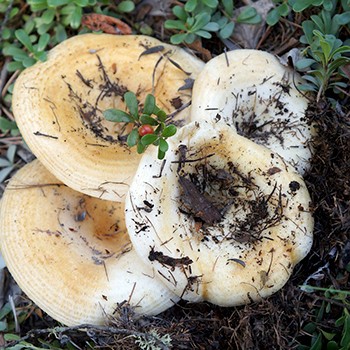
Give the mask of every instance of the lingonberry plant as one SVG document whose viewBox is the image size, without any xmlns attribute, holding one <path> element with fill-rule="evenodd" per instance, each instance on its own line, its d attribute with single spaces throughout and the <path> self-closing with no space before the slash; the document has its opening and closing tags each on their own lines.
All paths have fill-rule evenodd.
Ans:
<svg viewBox="0 0 350 350">
<path fill-rule="evenodd" d="M 144 103 L 142 111 L 140 111 L 139 104 L 136 95 L 132 92 L 129 91 L 124 94 L 124 100 L 129 111 L 129 113 L 119 109 L 109 109 L 103 112 L 105 118 L 109 121 L 127 124 L 132 124 L 132 131 L 128 134 L 126 142 L 129 147 L 137 146 L 137 153 L 143 153 L 149 145 L 153 144 L 158 147 L 158 158 L 163 159 L 168 149 L 168 144 L 166 139 L 174 135 L 177 130 L 176 126 L 172 124 L 166 124 L 167 114 L 156 105 L 155 97 L 150 94 L 147 95 Z"/>
</svg>

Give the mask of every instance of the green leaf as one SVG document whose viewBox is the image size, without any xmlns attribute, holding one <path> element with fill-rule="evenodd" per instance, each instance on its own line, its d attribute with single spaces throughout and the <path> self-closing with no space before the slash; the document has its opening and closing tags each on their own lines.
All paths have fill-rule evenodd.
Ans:
<svg viewBox="0 0 350 350">
<path fill-rule="evenodd" d="M 142 137 L 140 141 L 142 145 L 147 146 L 153 143 L 158 139 L 158 135 L 154 134 L 149 134 L 142 136 Z"/>
<path fill-rule="evenodd" d="M 142 153 L 145 151 L 146 147 L 147 146 L 144 146 L 141 142 L 140 140 L 137 144 L 137 153 L 141 154 Z"/>
<path fill-rule="evenodd" d="M 70 0 L 47 0 L 47 5 L 50 7 L 57 7 L 69 4 L 70 2 Z"/>
<path fill-rule="evenodd" d="M 177 34 L 175 34 L 171 36 L 170 41 L 173 45 L 177 45 L 183 43 L 185 41 L 187 34 L 181 33 Z"/>
<path fill-rule="evenodd" d="M 313 5 L 314 0 L 298 0 L 294 3 L 293 7 L 293 11 L 298 12 L 300 12 Z"/>
<path fill-rule="evenodd" d="M 47 60 L 47 53 L 43 51 L 41 52 L 34 53 L 36 54 L 34 56 L 37 61 L 39 60 L 43 62 Z"/>
<path fill-rule="evenodd" d="M 213 36 L 208 32 L 204 30 L 198 30 L 197 32 L 196 30 L 196 35 L 197 35 L 204 38 L 209 39 Z"/>
<path fill-rule="evenodd" d="M 174 6 L 172 10 L 173 14 L 181 20 L 181 21 L 186 22 L 188 15 L 186 11 L 185 12 L 184 7 L 180 6 L 176 5 L 178 6 Z"/>
<path fill-rule="evenodd" d="M 18 40 L 31 52 L 33 52 L 33 46 L 29 36 L 23 29 L 19 29 L 15 31 L 15 35 Z"/>
<path fill-rule="evenodd" d="M 14 167 L 11 164 L 11 166 L 4 168 L 1 170 L 0 171 L 0 183 L 2 183 L 9 175 L 13 170 Z"/>
<path fill-rule="evenodd" d="M 158 159 L 162 160 L 162 158 L 163 160 L 165 156 L 165 152 L 163 152 L 159 147 L 158 150 Z"/>
<path fill-rule="evenodd" d="M 213 31 L 215 32 L 219 30 L 220 28 L 219 24 L 214 22 L 210 22 L 206 24 L 202 29 L 202 30 L 209 31 Z M 195 33 L 198 34 L 198 33 L 199 32 Z"/>
<path fill-rule="evenodd" d="M 39 1 L 28 0 L 28 2 L 32 11 L 32 12 L 36 12 L 41 11 L 47 9 L 47 5 L 48 7 L 46 0 L 37 0 Z"/>
<path fill-rule="evenodd" d="M 132 116 L 125 112 L 121 110 L 117 109 L 108 109 L 104 111 L 103 114 L 106 119 L 107 120 L 112 122 L 131 123 L 135 122 L 134 118 Z"/>
<path fill-rule="evenodd" d="M 156 105 L 155 102 L 155 98 L 152 94 L 148 94 L 146 97 L 144 105 L 143 112 L 145 114 L 151 115 L 152 114 L 154 110 Z"/>
<path fill-rule="evenodd" d="M 323 0 L 323 8 L 327 11 L 332 11 L 333 7 L 333 4 L 331 0 Z"/>
<path fill-rule="evenodd" d="M 229 22 L 220 30 L 219 34 L 221 38 L 225 39 L 229 38 L 232 34 L 234 30 L 235 24 L 234 22 Z"/>
<path fill-rule="evenodd" d="M 68 4 L 60 9 L 60 13 L 61 15 L 70 16 L 74 11 L 76 7 L 76 5 L 74 3 L 68 2 Z M 67 24 L 69 24 L 68 22 Z"/>
<path fill-rule="evenodd" d="M 22 61 L 18 62 L 12 62 L 8 63 L 7 68 L 7 69 L 9 72 L 13 72 L 19 70 L 23 70 L 25 68 L 22 63 Z"/>
<path fill-rule="evenodd" d="M 224 10 L 230 19 L 233 15 L 233 13 L 234 7 L 233 0 L 222 0 L 221 2 L 224 8 Z"/>
<path fill-rule="evenodd" d="M 277 8 L 274 8 L 267 14 L 266 21 L 269 26 L 273 26 L 278 23 L 281 17 L 281 16 L 278 11 Z"/>
<path fill-rule="evenodd" d="M 16 334 L 5 333 L 4 335 L 4 339 L 7 341 L 18 341 L 20 340 L 20 336 L 19 336 Z"/>
<path fill-rule="evenodd" d="M 172 136 L 176 134 L 177 130 L 176 126 L 171 124 L 167 126 L 166 126 L 163 131 L 162 134 L 163 137 L 167 138 Z"/>
<path fill-rule="evenodd" d="M 290 8 L 286 2 L 277 7 L 277 9 L 280 15 L 284 17 L 288 15 L 290 11 Z"/>
<path fill-rule="evenodd" d="M 165 153 L 166 153 L 169 147 L 169 146 L 166 140 L 162 138 L 160 138 L 159 141 L 159 150 L 160 150 Z"/>
<path fill-rule="evenodd" d="M 41 16 L 42 23 L 47 24 L 51 23 L 54 19 L 55 15 L 56 12 L 54 8 L 50 8 L 43 12 L 43 14 Z"/>
<path fill-rule="evenodd" d="M 211 16 L 207 13 L 202 12 L 194 17 L 195 19 L 195 21 L 191 29 L 191 31 L 192 33 L 197 31 L 201 29 L 210 22 Z"/>
<path fill-rule="evenodd" d="M 345 320 L 344 319 L 343 334 L 341 340 L 341 346 L 346 347 L 346 349 L 349 349 L 350 339 L 350 315 L 348 314 L 347 313 Z"/>
<path fill-rule="evenodd" d="M 55 33 L 55 37 L 57 42 L 59 43 L 62 42 L 68 38 L 66 37 L 68 37 L 65 29 L 63 25 L 59 24 L 57 24 L 54 29 Z"/>
<path fill-rule="evenodd" d="M 167 117 L 167 116 L 166 112 L 162 110 L 157 107 L 158 109 L 158 110 L 153 112 L 157 117 L 160 122 L 165 122 L 165 121 Z"/>
<path fill-rule="evenodd" d="M 6 46 L 3 50 L 3 54 L 6 56 L 11 56 L 17 61 L 21 61 L 28 57 L 28 53 L 21 49 L 15 46 L 11 46 L 13 45 L 9 46 Z"/>
<path fill-rule="evenodd" d="M 84 7 L 88 6 L 89 2 L 88 0 L 74 0 L 74 3 L 80 7 Z"/>
<path fill-rule="evenodd" d="M 334 18 L 334 21 L 336 21 L 338 25 L 346 25 L 350 23 L 350 11 L 347 11 L 340 14 L 336 14 L 333 18 Z"/>
<path fill-rule="evenodd" d="M 158 121 L 153 118 L 154 117 L 151 117 L 147 114 L 143 114 L 142 116 L 141 114 L 140 120 L 142 124 L 148 124 L 154 126 L 158 125 Z"/>
<path fill-rule="evenodd" d="M 135 93 L 129 91 L 124 94 L 124 99 L 125 103 L 131 114 L 135 119 L 138 119 L 138 102 Z"/>
<path fill-rule="evenodd" d="M 13 130 L 18 128 L 16 122 L 12 121 L 9 120 L 1 116 L 0 117 L 0 129 L 4 132 L 8 131 L 9 130 Z"/>
<path fill-rule="evenodd" d="M 81 24 L 82 14 L 82 8 L 80 7 L 76 7 L 73 13 L 70 18 L 70 24 L 71 28 L 75 29 L 79 28 L 80 24 Z"/>
<path fill-rule="evenodd" d="M 299 60 L 298 60 L 295 65 L 295 67 L 299 70 L 304 70 L 311 67 L 311 65 L 315 63 L 315 61 L 314 59 L 304 58 Z"/>
<path fill-rule="evenodd" d="M 22 62 L 23 66 L 26 68 L 27 68 L 35 64 L 36 62 L 36 60 L 34 58 L 30 57 L 26 57 Z"/>
<path fill-rule="evenodd" d="M 187 31 L 187 28 L 183 22 L 179 20 L 166 20 L 164 24 L 165 28 L 170 29 L 174 29 Z"/>
<path fill-rule="evenodd" d="M 333 341 L 329 341 L 327 344 L 327 349 L 325 350 L 339 350 L 339 346 L 338 346 L 337 342 L 332 340 Z"/>
<path fill-rule="evenodd" d="M 302 41 L 302 43 L 309 44 L 310 46 L 313 41 L 313 33 L 314 27 L 315 27 L 313 22 L 309 20 L 305 20 L 307 21 L 303 21 L 302 26 L 306 41 L 307 42 Z"/>
<path fill-rule="evenodd" d="M 310 348 L 310 350 L 322 350 L 322 335 L 320 332 L 317 337 L 314 342 Z"/>
<path fill-rule="evenodd" d="M 139 141 L 139 134 L 137 129 L 133 129 L 129 134 L 127 138 L 127 145 L 130 147 L 132 147 L 136 145 Z"/>
<path fill-rule="evenodd" d="M 196 40 L 197 36 L 195 34 L 191 33 L 187 33 L 185 36 L 185 43 L 190 44 L 191 44 Z"/>
<path fill-rule="evenodd" d="M 216 9 L 218 6 L 218 0 L 202 0 L 202 3 L 212 9 Z"/>
<path fill-rule="evenodd" d="M 330 341 L 331 340 L 335 337 L 336 334 L 334 333 L 330 333 L 325 331 L 321 329 L 321 331 L 323 335 L 326 339 Z"/>
<path fill-rule="evenodd" d="M 6 151 L 6 156 L 11 163 L 15 162 L 14 161 L 15 156 L 17 148 L 17 146 L 15 145 L 10 145 L 8 148 L 7 153 Z"/>
<path fill-rule="evenodd" d="M 51 23 L 47 24 L 41 24 L 38 28 L 37 26 L 37 31 L 39 35 L 41 35 L 49 31 L 52 27 L 54 23 Z"/>
<path fill-rule="evenodd" d="M 185 5 L 184 8 L 186 12 L 193 12 L 195 9 L 197 5 L 197 0 L 188 0 Z"/>
<path fill-rule="evenodd" d="M 8 28 L 5 27 L 2 32 L 1 37 L 2 35 L 2 39 L 7 40 L 9 40 L 12 34 L 12 31 Z"/>
<path fill-rule="evenodd" d="M 40 36 L 37 47 L 37 51 L 44 51 L 50 40 L 50 35 L 46 33 L 45 33 Z"/>
<path fill-rule="evenodd" d="M 29 21 L 28 19 L 24 25 L 24 28 L 23 29 L 29 34 L 34 30 L 35 26 L 35 21 L 31 19 Z"/>
<path fill-rule="evenodd" d="M 247 7 L 239 14 L 237 18 L 237 22 L 242 23 L 251 23 L 251 20 L 258 16 L 259 16 L 256 9 L 253 7 Z M 259 22 L 261 19 L 260 17 Z"/>
<path fill-rule="evenodd" d="M 122 13 L 127 13 L 131 12 L 135 9 L 135 5 L 133 1 L 123 1 L 119 3 L 117 7 L 117 10 Z"/>
</svg>

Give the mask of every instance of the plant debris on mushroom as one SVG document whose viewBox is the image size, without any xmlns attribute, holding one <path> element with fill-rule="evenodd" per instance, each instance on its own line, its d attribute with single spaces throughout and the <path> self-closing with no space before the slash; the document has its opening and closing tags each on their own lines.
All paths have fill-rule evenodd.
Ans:
<svg viewBox="0 0 350 350">
<path fill-rule="evenodd" d="M 302 175 L 309 168 L 312 151 L 311 140 L 316 131 L 304 115 L 308 105 L 308 99 L 299 92 L 298 85 L 300 78 L 297 73 L 281 64 L 276 57 L 266 52 L 255 50 L 234 50 L 220 55 L 209 61 L 197 78 L 193 88 L 193 95 L 191 111 L 191 120 L 209 120 L 222 119 L 236 129 L 238 133 L 277 152 L 295 167 Z"/>
<path fill-rule="evenodd" d="M 194 56 L 182 49 L 161 42 L 151 37 L 130 35 L 122 36 L 103 34 L 85 34 L 68 39 L 50 51 L 47 61 L 38 63 L 22 72 L 15 85 L 13 96 L 13 109 L 17 124 L 27 144 L 47 169 L 68 186 L 80 192 L 108 200 L 123 201 L 141 156 L 133 149 L 129 149 L 125 144 L 128 127 L 120 123 L 113 123 L 104 119 L 103 111 L 112 108 L 125 109 L 123 96 L 128 90 L 134 92 L 142 102 L 147 94 L 153 94 L 157 100 L 157 105 L 167 113 L 173 115 L 173 123 L 181 125 L 188 116 L 188 107 L 191 97 L 191 83 L 205 64 Z"/>
<path fill-rule="evenodd" d="M 164 283 L 179 296 L 192 302 L 204 300 L 223 306 L 239 305 L 268 296 L 280 289 L 288 280 L 294 267 L 310 250 L 313 237 L 313 219 L 310 210 L 310 197 L 302 177 L 282 158 L 271 150 L 237 134 L 223 122 L 191 122 L 179 130 L 178 134 L 169 142 L 169 149 L 165 161 L 155 161 L 155 151 L 149 149 L 142 158 L 125 203 L 125 218 L 128 231 L 135 248 L 145 262 L 151 263 Z"/>
<path fill-rule="evenodd" d="M 0 214 L 0 238 L 1 250 L 9 270 L 23 291 L 41 308 L 55 319 L 67 325 L 76 325 L 84 323 L 95 324 L 104 324 L 107 316 L 117 312 L 118 308 L 129 308 L 131 313 L 151 315 L 157 314 L 172 306 L 178 299 L 166 286 L 159 281 L 153 268 L 143 263 L 136 253 L 126 231 L 124 219 L 124 204 L 100 199 L 77 192 L 69 188 L 47 171 L 39 161 L 35 160 L 18 171 L 9 183 L 3 195 Z"/>
</svg>

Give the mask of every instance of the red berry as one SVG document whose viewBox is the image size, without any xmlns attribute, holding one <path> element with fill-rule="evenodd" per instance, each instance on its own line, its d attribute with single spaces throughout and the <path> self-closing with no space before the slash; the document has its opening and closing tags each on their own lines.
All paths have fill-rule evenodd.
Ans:
<svg viewBox="0 0 350 350">
<path fill-rule="evenodd" d="M 147 124 L 140 126 L 138 130 L 139 134 L 141 137 L 148 134 L 153 134 L 154 132 L 153 127 L 151 125 Z"/>
</svg>

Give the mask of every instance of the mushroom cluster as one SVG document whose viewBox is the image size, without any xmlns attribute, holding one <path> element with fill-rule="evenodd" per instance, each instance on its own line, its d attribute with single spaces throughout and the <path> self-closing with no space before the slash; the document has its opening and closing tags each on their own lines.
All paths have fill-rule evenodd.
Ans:
<svg viewBox="0 0 350 350">
<path fill-rule="evenodd" d="M 286 283 L 294 268 L 309 252 L 312 242 L 313 220 L 310 207 L 310 197 L 302 177 L 312 153 L 310 141 L 314 131 L 305 118 L 306 101 L 294 85 L 298 80 L 271 55 L 253 50 L 236 50 L 217 57 L 205 64 L 188 52 L 145 36 L 122 36 L 85 34 L 65 41 L 50 52 L 47 62 L 39 63 L 23 72 L 17 80 L 14 91 L 14 113 L 23 137 L 38 159 L 20 169 L 8 184 L 1 203 L 0 218 L 0 246 L 9 270 L 27 295 L 52 317 L 69 326 L 83 323 L 102 324 L 106 315 L 115 313 L 119 306 L 128 306 L 137 313 L 150 315 L 162 312 L 182 298 L 191 302 L 206 301 L 223 306 L 233 306 L 259 300 L 277 291 Z M 105 120 L 102 113 L 109 108 L 124 109 L 123 94 L 132 90 L 141 101 L 149 92 L 154 94 L 160 107 L 173 117 L 180 129 L 169 141 L 169 147 L 164 160 L 157 159 L 156 150 L 149 147 L 143 156 L 126 147 L 127 130 Z"/>
</svg>

